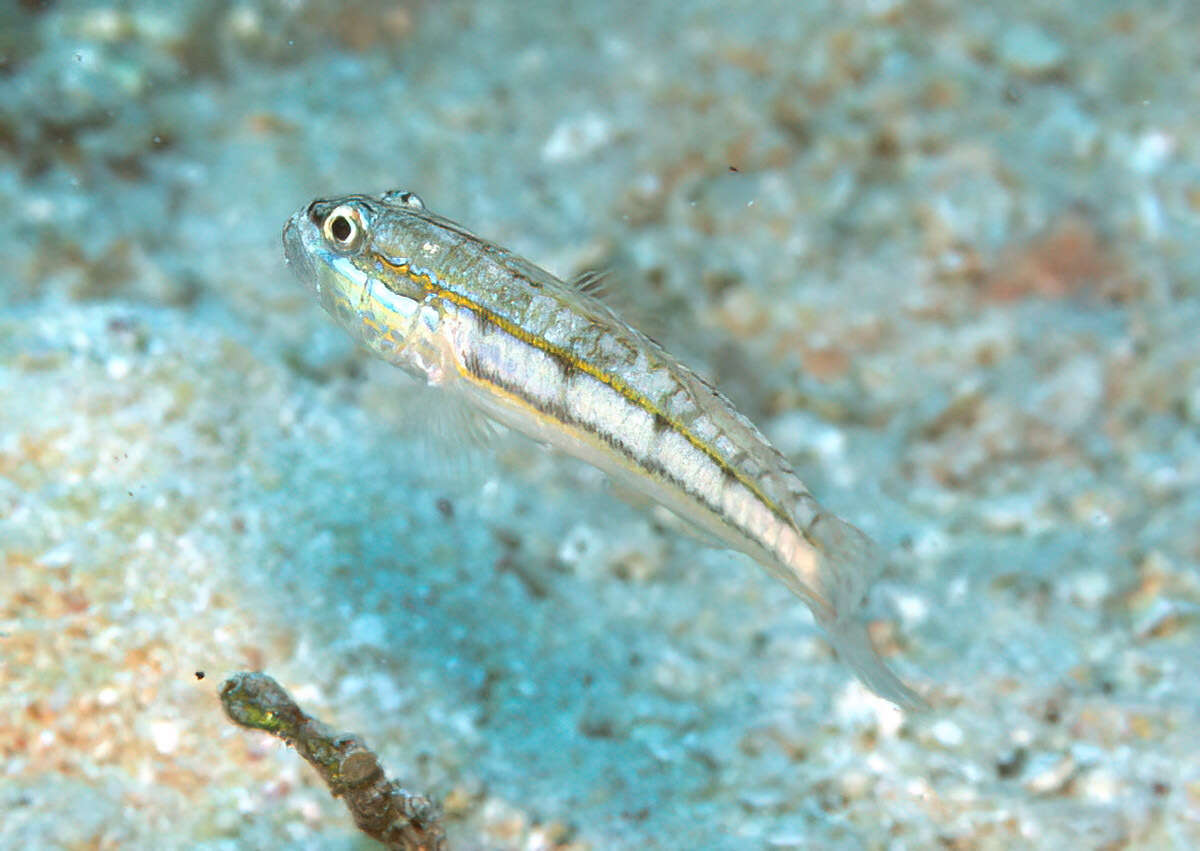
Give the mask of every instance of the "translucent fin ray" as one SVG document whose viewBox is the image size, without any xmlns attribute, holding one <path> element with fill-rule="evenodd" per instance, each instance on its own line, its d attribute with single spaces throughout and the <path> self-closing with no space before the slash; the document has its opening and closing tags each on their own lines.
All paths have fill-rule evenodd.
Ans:
<svg viewBox="0 0 1200 851">
<path fill-rule="evenodd" d="M 821 623 L 840 659 L 851 668 L 865 685 L 874 693 L 908 711 L 920 711 L 929 709 L 929 704 L 887 667 L 872 644 L 866 625 L 857 617 L 852 615 Z"/>
<path fill-rule="evenodd" d="M 910 711 L 928 708 L 928 704 L 888 668 L 873 645 L 861 616 L 861 612 L 867 591 L 884 564 L 883 554 L 872 540 L 859 530 L 828 512 L 820 511 L 808 527 L 808 535 L 819 551 L 820 592 L 829 605 L 817 618 L 838 655 L 874 693 Z"/>
</svg>

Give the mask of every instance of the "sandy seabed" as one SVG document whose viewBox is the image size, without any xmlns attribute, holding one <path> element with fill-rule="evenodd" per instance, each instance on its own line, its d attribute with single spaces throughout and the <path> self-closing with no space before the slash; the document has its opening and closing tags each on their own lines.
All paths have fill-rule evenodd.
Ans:
<svg viewBox="0 0 1200 851">
<path fill-rule="evenodd" d="M 13 3 L 0 12 L 0 256 L 0 848 L 372 848 L 293 751 L 225 720 L 216 693 L 229 672 L 265 669 L 327 723 L 363 735 L 393 776 L 442 800 L 453 849 L 1195 848 L 1200 840 L 1200 238 L 1200 9 L 1189 3 L 1015 3 L 1003 11 L 943 0 L 863 0 L 846 4 L 349 2 Z M 880 540 L 891 556 L 869 604 L 874 638 L 934 708 L 909 716 L 867 693 L 835 659 L 801 603 L 742 557 L 700 546 L 663 516 L 615 498 L 597 473 L 513 438 L 484 451 L 422 439 L 421 392 L 355 349 L 283 267 L 278 234 L 287 215 L 315 196 L 398 188 L 563 276 L 607 267 L 615 297 L 758 421 L 821 500 Z"/>
</svg>

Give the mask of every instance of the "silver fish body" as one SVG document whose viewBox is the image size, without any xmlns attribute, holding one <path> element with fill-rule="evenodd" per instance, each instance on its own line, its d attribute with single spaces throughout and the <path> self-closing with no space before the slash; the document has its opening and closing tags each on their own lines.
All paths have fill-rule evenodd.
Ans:
<svg viewBox="0 0 1200 851">
<path fill-rule="evenodd" d="M 882 560 L 867 536 L 819 506 L 781 454 L 723 395 L 596 299 L 528 261 L 427 210 L 412 192 L 389 192 L 379 196 L 352 195 L 314 202 L 290 217 L 283 234 L 288 263 L 341 325 L 375 354 L 438 387 L 461 394 L 489 417 L 596 465 L 617 480 L 644 493 L 727 546 L 751 556 L 807 603 L 841 655 L 873 691 L 903 706 L 916 709 L 922 701 L 879 660 L 859 616 L 862 600 Z"/>
</svg>

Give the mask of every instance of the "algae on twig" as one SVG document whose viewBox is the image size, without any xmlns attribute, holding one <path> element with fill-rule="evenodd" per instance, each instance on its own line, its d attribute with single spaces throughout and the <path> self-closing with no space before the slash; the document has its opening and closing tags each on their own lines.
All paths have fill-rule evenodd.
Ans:
<svg viewBox="0 0 1200 851">
<path fill-rule="evenodd" d="M 333 795 L 344 799 L 360 830 L 395 851 L 448 851 L 439 805 L 428 797 L 411 794 L 386 777 L 376 755 L 354 734 L 336 732 L 320 721 L 304 713 L 285 690 L 270 677 L 260 672 L 242 672 L 227 677 L 220 690 L 221 703 L 230 719 L 241 726 L 266 731 L 284 740 L 318 771 Z"/>
</svg>

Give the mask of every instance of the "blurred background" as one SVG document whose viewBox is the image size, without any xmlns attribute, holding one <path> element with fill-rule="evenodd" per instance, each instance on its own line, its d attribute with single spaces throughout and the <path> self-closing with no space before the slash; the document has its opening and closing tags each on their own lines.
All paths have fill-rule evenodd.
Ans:
<svg viewBox="0 0 1200 851">
<path fill-rule="evenodd" d="M 397 779 L 442 800 L 454 849 L 1191 848 L 1200 845 L 1200 342 L 1200 9 L 1193 2 L 1016 2 L 999 7 L 934 0 L 528 3 L 275 0 L 91 3 L 21 1 L 0 8 L 0 436 L 0 846 L 16 848 L 372 848 L 312 771 L 280 743 L 229 725 L 215 695 L 226 673 L 265 669 L 329 724 L 361 734 Z M 278 237 L 286 216 L 316 196 L 416 190 L 430 207 L 563 276 L 607 268 L 617 302 L 722 389 L 777 443 L 819 499 L 881 541 L 890 559 L 870 601 L 872 633 L 893 666 L 930 698 L 932 712 L 909 716 L 867 693 L 834 658 L 802 604 L 745 559 L 696 544 L 660 514 L 618 500 L 595 472 L 515 439 L 482 453 L 421 440 L 414 389 L 355 349 L 285 269 Z"/>
</svg>

